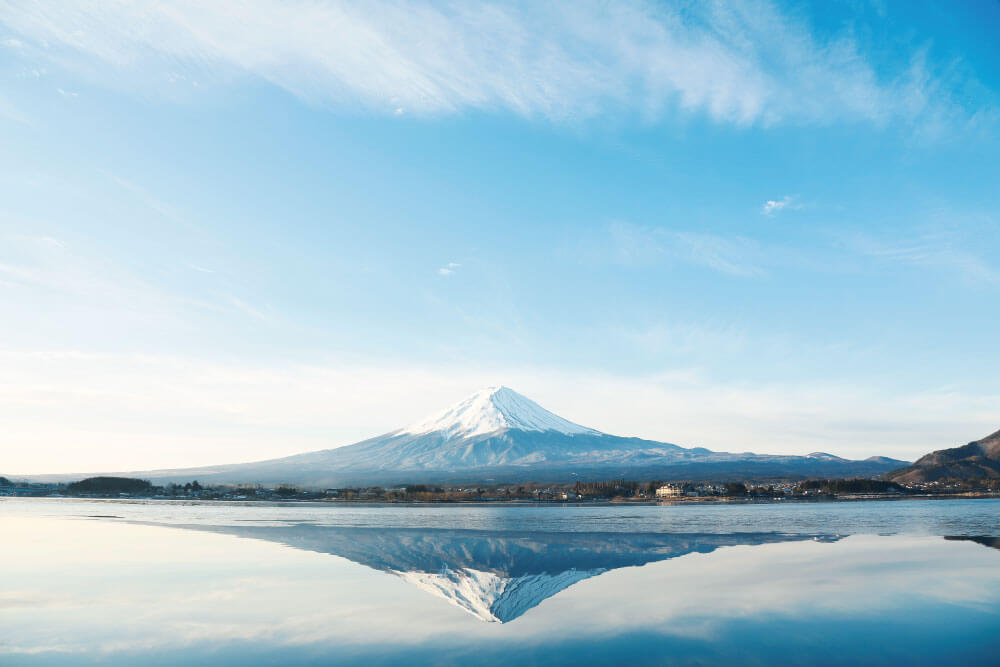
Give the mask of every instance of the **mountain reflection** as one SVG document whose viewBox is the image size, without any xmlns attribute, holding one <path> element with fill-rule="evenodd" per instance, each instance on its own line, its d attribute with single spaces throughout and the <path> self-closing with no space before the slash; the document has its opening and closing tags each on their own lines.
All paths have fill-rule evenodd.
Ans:
<svg viewBox="0 0 1000 667">
<path fill-rule="evenodd" d="M 455 605 L 485 622 L 510 622 L 548 598 L 582 580 L 619 568 L 639 566 L 693 553 L 709 553 L 721 547 L 810 540 L 831 542 L 840 538 L 828 535 L 794 535 L 775 533 L 706 534 L 521 532 L 399 528 L 326 527 L 307 524 L 280 526 L 188 526 L 184 528 L 276 542 L 299 549 L 339 556 L 374 569 L 396 575 L 416 586 Z"/>
<path fill-rule="evenodd" d="M 951 541 L 969 541 L 991 548 L 1000 550 L 1000 537 L 992 536 L 945 536 L 944 539 Z"/>
</svg>

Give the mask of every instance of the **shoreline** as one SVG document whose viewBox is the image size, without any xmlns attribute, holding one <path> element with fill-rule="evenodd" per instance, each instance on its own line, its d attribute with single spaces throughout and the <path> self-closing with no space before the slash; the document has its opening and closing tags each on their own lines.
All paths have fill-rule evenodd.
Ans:
<svg viewBox="0 0 1000 667">
<path fill-rule="evenodd" d="M 333 506 L 341 505 L 362 506 L 488 506 L 504 505 L 525 506 L 576 506 L 580 507 L 627 506 L 738 505 L 819 504 L 917 500 L 921 501 L 956 500 L 1000 499 L 1000 493 L 975 493 L 962 494 L 852 495 L 799 498 L 749 498 L 691 497 L 666 500 L 633 499 L 555 500 L 481 499 L 477 500 L 402 500 L 382 501 L 367 499 L 302 499 L 275 500 L 175 498 L 138 497 L 128 498 L 69 496 L 0 496 L 0 503 L 7 500 L 77 501 L 126 504 L 154 503 L 190 505 L 286 506 L 290 505 Z"/>
</svg>

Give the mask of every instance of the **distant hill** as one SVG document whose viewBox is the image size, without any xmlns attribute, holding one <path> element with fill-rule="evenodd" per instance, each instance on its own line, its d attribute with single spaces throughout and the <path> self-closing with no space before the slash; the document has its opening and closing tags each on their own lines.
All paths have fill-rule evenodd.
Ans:
<svg viewBox="0 0 1000 667">
<path fill-rule="evenodd" d="M 982 479 L 1000 479 L 1000 430 L 982 439 L 971 442 L 963 446 L 935 451 L 921 458 L 911 465 L 888 473 L 885 478 L 900 483 L 923 483 L 949 480 L 966 481 Z"/>
<path fill-rule="evenodd" d="M 68 484 L 66 490 L 69 495 L 115 495 L 123 493 L 132 494 L 143 494 L 152 492 L 152 484 L 146 480 L 118 477 L 101 477 L 89 478 Z"/>
</svg>

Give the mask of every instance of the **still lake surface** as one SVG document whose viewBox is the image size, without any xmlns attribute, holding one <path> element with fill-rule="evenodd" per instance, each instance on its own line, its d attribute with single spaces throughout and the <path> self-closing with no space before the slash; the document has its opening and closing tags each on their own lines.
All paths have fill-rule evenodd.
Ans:
<svg viewBox="0 0 1000 667">
<path fill-rule="evenodd" d="M 612 506 L 495 505 L 466 506 L 182 503 L 0 498 L 0 665 L 141 665 L 512 664 L 933 664 L 1000 665 L 1000 500 L 970 500 L 738 505 Z"/>
</svg>

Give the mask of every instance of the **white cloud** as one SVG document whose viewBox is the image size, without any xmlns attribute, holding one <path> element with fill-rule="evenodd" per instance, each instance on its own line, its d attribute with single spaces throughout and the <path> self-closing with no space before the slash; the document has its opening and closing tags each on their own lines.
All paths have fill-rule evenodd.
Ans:
<svg viewBox="0 0 1000 667">
<path fill-rule="evenodd" d="M 442 276 L 448 276 L 454 274 L 456 269 L 462 265 L 455 262 L 449 262 L 447 265 L 438 269 L 438 274 Z"/>
<path fill-rule="evenodd" d="M 794 204 L 794 197 L 787 195 L 779 200 L 770 200 L 766 201 L 761 210 L 761 214 L 766 215 L 771 215 L 784 209 L 789 208 L 799 208 L 799 206 Z"/>
<path fill-rule="evenodd" d="M 65 90 L 62 88 L 56 88 L 57 92 L 62 96 L 72 98 L 78 97 L 78 93 L 70 91 Z"/>
<path fill-rule="evenodd" d="M 804 21 L 784 15 L 769 2 L 695 3 L 680 8 L 638 0 L 613 3 L 458 3 L 334 2 L 286 3 L 275 0 L 240 0 L 110 3 L 93 0 L 69 0 L 58 3 L 6 5 L 0 12 L 0 22 L 22 39 L 47 45 L 43 51 L 63 67 L 74 68 L 109 85 L 153 85 L 185 73 L 218 85 L 247 75 L 260 78 L 315 103 L 369 108 L 384 113 L 450 113 L 474 109 L 561 118 L 628 109 L 650 117 L 673 111 L 705 113 L 718 122 L 749 123 L 914 120 L 951 114 L 949 96 L 918 53 L 905 72 L 877 72 L 848 35 L 820 39 Z"/>
</svg>

